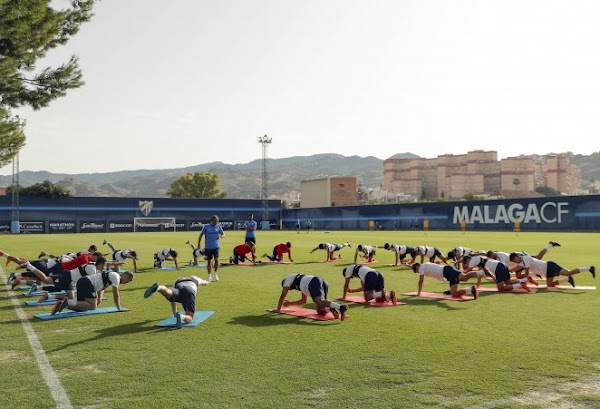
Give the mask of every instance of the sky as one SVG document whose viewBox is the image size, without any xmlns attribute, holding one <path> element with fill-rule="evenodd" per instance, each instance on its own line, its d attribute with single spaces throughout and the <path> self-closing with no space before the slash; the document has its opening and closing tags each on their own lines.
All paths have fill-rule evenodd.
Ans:
<svg viewBox="0 0 600 409">
<path fill-rule="evenodd" d="M 102 0 L 95 5 L 94 16 L 68 44 L 50 52 L 39 68 L 65 63 L 72 54 L 78 55 L 86 84 L 38 111 L 23 108 L 12 111 L 26 120 L 27 145 L 20 153 L 20 169 L 76 174 L 124 170 L 178 168 L 216 161 L 232 164 L 245 163 L 263 157 L 258 138 L 267 135 L 271 140 L 267 150 L 269 159 L 328 153 L 385 159 L 397 153 L 409 152 L 428 158 L 477 150 L 498 151 L 498 159 L 525 154 L 571 152 L 588 155 L 600 149 L 600 91 L 600 1 L 458 0 L 212 0 Z M 53 5 L 64 8 L 69 2 L 56 0 Z M 11 174 L 12 166 L 5 166 L 0 174 Z"/>
</svg>

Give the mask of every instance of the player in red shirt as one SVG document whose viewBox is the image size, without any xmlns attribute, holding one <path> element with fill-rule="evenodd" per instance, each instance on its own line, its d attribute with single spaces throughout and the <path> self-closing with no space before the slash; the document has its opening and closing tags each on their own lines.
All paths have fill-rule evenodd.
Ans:
<svg viewBox="0 0 600 409">
<path fill-rule="evenodd" d="M 255 264 L 256 258 L 255 247 L 254 243 L 250 241 L 246 242 L 246 243 L 236 246 L 233 251 L 233 255 L 230 259 L 230 263 L 237 264 L 246 260 L 250 261 Z M 252 260 L 245 255 L 250 253 L 252 257 Z"/>
<path fill-rule="evenodd" d="M 282 243 L 277 245 L 273 248 L 272 257 L 265 253 L 262 257 L 267 257 L 270 261 L 275 262 L 283 262 L 283 256 L 286 252 L 288 254 L 288 258 L 290 262 L 294 262 L 291 255 L 291 246 L 292 246 L 291 242 Z"/>
</svg>

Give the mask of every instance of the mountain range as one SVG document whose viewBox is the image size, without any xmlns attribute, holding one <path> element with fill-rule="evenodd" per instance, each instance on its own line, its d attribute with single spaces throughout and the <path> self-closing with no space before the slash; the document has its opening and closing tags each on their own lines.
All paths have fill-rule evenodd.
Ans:
<svg viewBox="0 0 600 409">
<path fill-rule="evenodd" d="M 218 174 L 220 181 L 220 190 L 227 192 L 227 198 L 247 198 L 254 199 L 259 197 L 262 183 L 262 159 L 258 159 L 245 164 L 227 164 L 220 162 L 213 162 L 189 167 L 174 169 L 133 170 L 100 173 L 67 174 L 38 171 L 23 171 L 19 173 L 20 185 L 27 186 L 47 180 L 70 189 L 74 196 L 85 197 L 164 197 L 173 180 L 189 172 L 202 172 Z M 267 169 L 268 193 L 270 197 L 279 197 L 300 191 L 301 181 L 333 176 L 357 176 L 359 185 L 364 188 L 377 188 L 383 185 L 383 160 L 372 156 L 364 157 L 327 153 L 308 156 L 298 156 L 287 158 L 266 160 Z M 584 184 L 600 180 L 600 151 L 589 155 L 577 155 L 567 153 L 572 163 L 581 168 Z M 9 186 L 12 182 L 12 176 L 0 176 L 0 186 Z M 413 153 L 401 153 L 392 156 L 396 158 L 418 158 Z"/>
</svg>

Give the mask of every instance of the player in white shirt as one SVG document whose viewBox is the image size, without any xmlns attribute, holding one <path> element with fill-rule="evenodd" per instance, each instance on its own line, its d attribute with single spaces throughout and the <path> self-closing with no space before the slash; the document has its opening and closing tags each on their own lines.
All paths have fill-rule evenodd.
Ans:
<svg viewBox="0 0 600 409">
<path fill-rule="evenodd" d="M 430 262 L 424 263 L 416 263 L 412 265 L 413 272 L 419 274 L 418 290 L 417 295 L 421 294 L 425 275 L 440 281 L 445 281 L 449 283 L 450 289 L 450 294 L 454 297 L 458 297 L 471 293 L 476 300 L 478 297 L 478 293 L 476 287 L 472 286 L 469 288 L 458 289 L 458 285 L 460 281 L 466 282 L 471 278 L 479 276 L 480 277 L 484 276 L 485 272 L 483 270 L 477 271 L 472 271 L 468 273 L 464 273 L 449 265 L 440 265 Z"/>
<path fill-rule="evenodd" d="M 133 249 L 119 250 L 114 247 L 111 243 L 106 240 L 102 243 L 109 246 L 113 253 L 112 256 L 112 262 L 106 263 L 112 266 L 118 273 L 119 269 L 119 265 L 125 264 L 126 260 L 131 259 L 133 263 L 134 272 L 137 272 L 137 264 L 138 256 L 137 252 Z"/>
<path fill-rule="evenodd" d="M 197 266 L 198 264 L 198 258 L 203 257 L 205 260 L 205 249 L 203 248 L 196 248 L 189 240 L 185 242 L 192 248 L 192 256 L 194 258 L 190 261 L 189 265 L 192 265 Z"/>
<path fill-rule="evenodd" d="M 171 289 L 167 288 L 166 286 L 155 283 L 145 291 L 144 298 L 150 297 L 154 292 L 158 292 L 171 302 L 172 312 L 176 319 L 176 327 L 180 329 L 183 322 L 188 323 L 194 322 L 193 321 L 196 310 L 196 303 L 197 289 L 199 285 L 205 286 L 211 283 L 196 276 L 190 276 L 188 277 L 181 277 L 176 280 Z M 177 311 L 177 304 L 181 303 L 185 312 L 183 315 Z"/>
<path fill-rule="evenodd" d="M 326 261 L 332 261 L 338 259 L 342 259 L 341 255 L 336 256 L 334 253 L 340 250 L 345 247 L 351 247 L 351 243 L 346 242 L 344 244 L 326 243 L 321 243 L 316 247 L 309 252 L 311 255 L 315 251 L 320 249 L 326 251 Z"/>
<path fill-rule="evenodd" d="M 65 298 L 57 301 L 52 309 L 51 314 L 55 314 L 61 311 L 65 308 L 79 312 L 91 310 L 95 310 L 101 303 L 104 290 L 112 285 L 113 299 L 115 305 L 119 311 L 128 311 L 127 308 L 121 307 L 119 289 L 119 284 L 127 284 L 133 280 L 133 274 L 129 272 L 118 273 L 113 271 L 107 271 L 82 277 L 76 282 L 77 295 L 77 299 L 71 299 Z"/>
<path fill-rule="evenodd" d="M 166 248 L 159 251 L 154 254 L 154 268 L 161 268 L 164 261 L 174 261 L 175 267 L 178 270 L 178 259 L 177 261 L 178 252 L 171 248 Z"/>
<path fill-rule="evenodd" d="M 404 261 L 408 254 L 409 255 L 414 251 L 414 247 L 404 245 L 385 243 L 383 249 L 392 251 L 395 255 L 395 266 L 398 266 L 400 264 L 408 264 L 408 261 Z"/>
<path fill-rule="evenodd" d="M 414 264 L 417 256 L 421 257 L 420 263 L 424 263 L 424 258 L 428 258 L 430 263 L 434 263 L 436 256 L 445 263 L 449 260 L 444 256 L 438 248 L 424 245 L 420 246 L 416 246 L 411 254 L 412 258 L 409 264 Z"/>
<path fill-rule="evenodd" d="M 477 255 L 473 256 L 467 256 L 463 257 L 463 271 L 467 273 L 472 271 L 483 270 L 486 274 L 494 276 L 498 291 L 503 291 L 505 292 L 521 288 L 528 292 L 531 292 L 524 279 L 511 279 L 508 266 L 503 262 L 483 256 Z M 477 285 L 479 286 L 481 277 L 480 276 Z M 534 279 L 533 282 L 535 284 Z"/>
<path fill-rule="evenodd" d="M 498 251 L 494 251 L 490 250 L 485 254 L 489 258 L 495 259 L 507 265 L 509 269 L 509 272 L 515 272 L 516 276 L 520 279 L 528 277 L 520 272 L 524 269 L 522 263 L 515 263 L 510 260 L 510 253 Z M 560 244 L 556 242 L 550 241 L 545 247 L 538 252 L 538 254 L 531 256 L 537 259 L 541 260 L 547 252 L 549 250 L 554 247 L 560 247 Z M 523 256 L 529 256 L 529 254 L 522 252 L 514 252 L 517 254 Z M 533 278 L 530 282 L 534 283 Z"/>
<path fill-rule="evenodd" d="M 343 292 L 343 298 L 346 298 L 348 293 L 363 292 L 365 300 L 367 302 L 373 299 L 378 302 L 386 302 L 391 301 L 394 305 L 397 304 L 397 296 L 395 291 L 391 289 L 389 297 L 385 289 L 385 282 L 383 274 L 376 270 L 359 264 L 352 264 L 341 271 L 345 281 Z M 361 285 L 359 288 L 354 289 L 350 289 L 349 285 L 352 278 L 359 278 Z"/>
<path fill-rule="evenodd" d="M 462 262 L 463 257 L 467 256 L 480 255 L 485 255 L 486 251 L 475 251 L 467 247 L 457 246 L 448 252 L 447 257 L 448 260 L 452 260 L 454 264 L 455 268 L 459 269 L 459 267 Z"/>
<path fill-rule="evenodd" d="M 305 305 L 309 296 L 315 301 L 317 313 L 323 315 L 330 311 L 336 319 L 340 318 L 345 321 L 348 306 L 333 302 L 327 299 L 328 293 L 328 283 L 322 277 L 299 274 L 290 274 L 281 282 L 282 290 L 276 310 L 281 312 L 281 308 L 292 305 Z M 294 301 L 289 301 L 284 298 L 290 290 L 299 290 L 302 294 L 301 299 Z"/>
<path fill-rule="evenodd" d="M 528 277 L 531 273 L 546 278 L 546 283 L 548 287 L 552 287 L 560 285 L 562 283 L 567 282 L 575 288 L 575 284 L 572 276 L 584 272 L 590 272 L 595 279 L 595 266 L 589 266 L 576 268 L 571 270 L 564 268 L 553 261 L 545 261 L 537 259 L 531 256 L 522 256 L 516 253 L 511 253 L 510 258 L 511 261 L 517 263 L 522 263 L 524 268 L 524 274 Z M 566 278 L 556 279 L 554 278 L 559 276 L 566 276 Z"/>
<path fill-rule="evenodd" d="M 360 256 L 367 259 L 367 262 L 372 262 L 376 253 L 376 249 L 372 246 L 364 245 L 361 244 L 357 246 L 355 253 L 354 260 L 354 264 L 355 262 L 356 264 L 359 253 L 363 253 Z"/>
</svg>

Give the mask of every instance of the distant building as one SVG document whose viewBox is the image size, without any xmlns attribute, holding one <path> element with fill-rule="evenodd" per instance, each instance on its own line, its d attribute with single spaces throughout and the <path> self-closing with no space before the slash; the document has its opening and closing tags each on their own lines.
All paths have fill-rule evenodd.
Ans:
<svg viewBox="0 0 600 409">
<path fill-rule="evenodd" d="M 384 189 L 391 193 L 400 193 L 426 199 L 445 198 L 461 198 L 467 195 L 487 196 L 500 195 L 504 192 L 534 192 L 537 187 L 548 187 L 568 195 L 575 195 L 581 189 L 581 170 L 571 163 L 565 155 L 550 155 L 544 160 L 536 156 L 521 156 L 508 158 L 498 161 L 496 151 L 475 150 L 461 155 L 445 154 L 432 159 L 418 158 L 390 158 L 384 161 Z"/>
<path fill-rule="evenodd" d="M 301 197 L 300 208 L 326 207 L 347 206 L 354 206 L 358 204 L 357 195 L 357 177 L 328 177 L 319 179 L 301 181 Z"/>
</svg>

